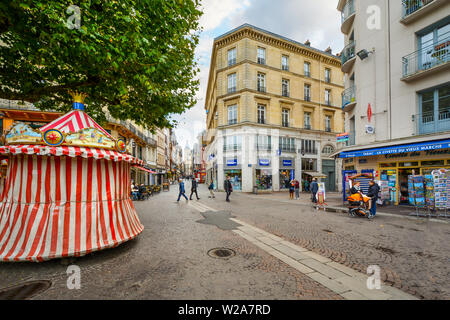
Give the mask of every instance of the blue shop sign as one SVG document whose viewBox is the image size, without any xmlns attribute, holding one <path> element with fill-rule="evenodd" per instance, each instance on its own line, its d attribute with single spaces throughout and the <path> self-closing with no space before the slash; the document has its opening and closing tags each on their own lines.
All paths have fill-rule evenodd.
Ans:
<svg viewBox="0 0 450 320">
<path fill-rule="evenodd" d="M 270 160 L 268 159 L 260 159 L 259 161 L 259 165 L 262 166 L 270 166 Z"/>
<path fill-rule="evenodd" d="M 422 143 L 418 143 L 406 145 L 402 145 L 389 147 L 378 148 L 372 149 L 359 150 L 344 152 L 340 153 L 339 158 L 347 158 L 360 157 L 381 155 L 396 154 L 434 150 L 450 148 L 450 140 L 442 140 L 440 141 L 431 141 Z"/>
<path fill-rule="evenodd" d="M 237 166 L 237 159 L 233 159 L 231 160 L 227 160 L 227 166 Z"/>
<path fill-rule="evenodd" d="M 290 167 L 292 166 L 292 160 L 283 160 L 283 166 Z"/>
</svg>

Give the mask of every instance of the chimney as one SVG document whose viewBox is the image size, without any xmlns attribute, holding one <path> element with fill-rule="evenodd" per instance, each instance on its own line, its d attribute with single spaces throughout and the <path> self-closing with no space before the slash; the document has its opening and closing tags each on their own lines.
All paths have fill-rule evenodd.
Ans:
<svg viewBox="0 0 450 320">
<path fill-rule="evenodd" d="M 304 43 L 306 46 L 310 46 L 311 45 L 311 41 L 310 43 L 309 39 Z"/>
<path fill-rule="evenodd" d="M 324 51 L 330 54 L 332 54 L 332 50 L 330 46 Z"/>
</svg>

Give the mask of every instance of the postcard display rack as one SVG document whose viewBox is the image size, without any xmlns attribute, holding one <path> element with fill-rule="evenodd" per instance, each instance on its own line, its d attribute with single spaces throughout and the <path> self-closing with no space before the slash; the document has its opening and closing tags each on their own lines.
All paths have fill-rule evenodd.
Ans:
<svg viewBox="0 0 450 320">
<path fill-rule="evenodd" d="M 415 207 L 415 212 L 410 215 L 434 217 L 448 217 L 448 210 L 450 207 L 450 170 L 446 169 L 439 169 L 431 172 L 431 174 L 423 175 L 412 175 L 408 176 L 409 203 Z M 421 209 L 425 213 L 420 213 Z"/>
</svg>

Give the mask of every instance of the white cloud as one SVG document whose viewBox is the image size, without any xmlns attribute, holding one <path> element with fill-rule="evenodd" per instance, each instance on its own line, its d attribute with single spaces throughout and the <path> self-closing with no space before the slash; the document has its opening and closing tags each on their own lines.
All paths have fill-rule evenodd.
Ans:
<svg viewBox="0 0 450 320">
<path fill-rule="evenodd" d="M 202 5 L 203 11 L 204 13 L 200 20 L 200 24 L 204 29 L 204 31 L 212 30 L 218 27 L 228 18 L 232 16 L 237 14 L 251 4 L 249 0 L 203 0 Z"/>
</svg>

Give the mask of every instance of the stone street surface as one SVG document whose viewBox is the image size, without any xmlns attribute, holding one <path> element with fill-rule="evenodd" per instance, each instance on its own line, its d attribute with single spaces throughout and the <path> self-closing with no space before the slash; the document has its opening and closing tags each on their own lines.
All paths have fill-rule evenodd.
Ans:
<svg viewBox="0 0 450 320">
<path fill-rule="evenodd" d="M 307 201 L 288 201 L 288 195 L 259 195 L 232 193 L 230 204 L 225 201 L 225 193 L 216 193 L 216 199 L 210 199 L 205 186 L 201 184 L 199 192 L 200 200 L 176 202 L 178 186 L 171 186 L 170 192 L 162 192 L 147 201 L 134 202 L 145 229 L 138 238 L 113 249 L 97 252 L 81 258 L 49 261 L 42 263 L 0 263 L 0 289 L 32 280 L 51 280 L 52 286 L 32 299 L 292 299 L 450 299 L 449 262 L 450 245 L 449 241 L 450 225 L 444 222 L 432 222 L 389 216 L 378 216 L 372 221 L 361 218 L 350 218 L 346 214 L 315 211 Z M 81 290 L 67 289 L 67 265 L 78 265 L 81 270 Z M 367 285 L 367 268 L 370 264 L 381 268 L 381 289 L 368 290 Z M 208 251 L 215 248 L 228 248 L 234 250 L 235 255 L 227 258 L 210 257 Z"/>
</svg>

